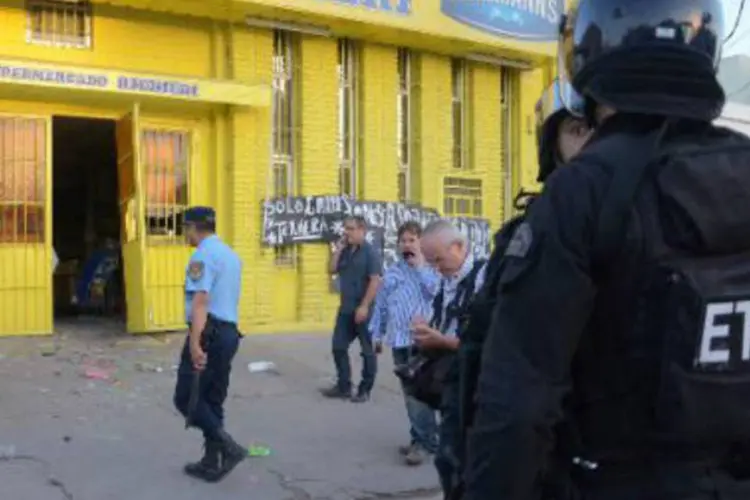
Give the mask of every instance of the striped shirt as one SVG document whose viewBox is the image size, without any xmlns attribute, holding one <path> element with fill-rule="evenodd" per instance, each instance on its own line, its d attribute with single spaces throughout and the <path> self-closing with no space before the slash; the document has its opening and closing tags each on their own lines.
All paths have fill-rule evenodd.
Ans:
<svg viewBox="0 0 750 500">
<path fill-rule="evenodd" d="M 389 347 L 398 348 L 411 346 L 413 342 L 411 330 L 411 325 L 416 315 L 428 319 L 432 313 L 432 302 L 439 289 L 440 277 L 433 269 L 428 266 L 414 268 L 404 261 L 400 261 L 387 269 L 385 273 L 375 301 L 375 307 L 369 325 L 370 332 L 374 341 L 384 341 Z"/>
<path fill-rule="evenodd" d="M 459 284 L 472 270 L 476 261 L 472 253 L 470 251 L 456 276 L 442 278 L 441 282 L 444 292 L 442 318 L 446 317 L 448 307 L 455 298 L 457 293 Z M 457 335 L 458 323 L 458 318 L 453 318 L 442 333 L 452 337 Z M 484 282 L 486 270 L 486 263 L 476 275 L 474 293 L 480 290 Z"/>
</svg>

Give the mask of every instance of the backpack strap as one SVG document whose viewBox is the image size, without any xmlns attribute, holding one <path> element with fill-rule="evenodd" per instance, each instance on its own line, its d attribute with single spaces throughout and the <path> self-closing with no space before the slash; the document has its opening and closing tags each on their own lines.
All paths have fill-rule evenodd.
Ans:
<svg viewBox="0 0 750 500">
<path fill-rule="evenodd" d="M 620 142 L 619 147 L 608 153 L 607 162 L 614 167 L 614 173 L 601 207 L 593 247 L 593 267 L 598 282 L 608 277 L 612 257 L 617 255 L 626 236 L 627 226 L 630 220 L 631 208 L 639 188 L 659 156 L 663 138 L 670 121 L 666 121 L 662 126 L 648 134 Z M 566 454 L 570 454 L 577 465 L 586 469 L 590 464 L 580 455 L 586 452 L 580 432 L 575 422 L 567 417 L 556 428 L 557 439 Z"/>
<path fill-rule="evenodd" d="M 625 239 L 630 216 L 630 210 L 638 190 L 650 169 L 657 161 L 664 136 L 670 123 L 666 120 L 664 124 L 650 133 L 620 143 L 620 147 L 608 153 L 607 162 L 614 167 L 614 174 L 601 207 L 593 247 L 593 260 L 595 270 L 605 274 L 612 257 L 617 254 Z"/>
<path fill-rule="evenodd" d="M 477 276 L 487 261 L 483 259 L 477 259 L 469 272 L 458 284 L 455 296 L 448 305 L 444 308 L 444 284 L 432 302 L 433 315 L 429 325 L 433 328 L 443 331 L 450 322 L 461 315 L 460 311 L 464 309 L 473 295 L 475 290 Z M 443 314 L 445 308 L 445 318 Z"/>
<path fill-rule="evenodd" d="M 443 320 L 444 287 L 444 285 L 441 281 L 441 285 L 438 294 L 434 298 L 432 304 L 432 308 L 433 312 L 432 317 L 429 323 L 430 327 L 436 329 L 440 330 L 442 326 Z"/>
</svg>

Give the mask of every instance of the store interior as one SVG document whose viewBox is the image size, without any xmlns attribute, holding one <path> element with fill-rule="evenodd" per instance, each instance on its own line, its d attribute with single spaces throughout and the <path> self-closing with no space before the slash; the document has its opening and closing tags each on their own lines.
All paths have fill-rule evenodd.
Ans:
<svg viewBox="0 0 750 500">
<path fill-rule="evenodd" d="M 124 291 L 120 247 L 120 224 L 116 140 L 116 123 L 111 120 L 77 118 L 56 116 L 53 121 L 53 247 L 56 258 L 54 274 L 54 309 L 56 321 L 84 316 L 95 316 L 123 320 L 125 313 Z"/>
</svg>

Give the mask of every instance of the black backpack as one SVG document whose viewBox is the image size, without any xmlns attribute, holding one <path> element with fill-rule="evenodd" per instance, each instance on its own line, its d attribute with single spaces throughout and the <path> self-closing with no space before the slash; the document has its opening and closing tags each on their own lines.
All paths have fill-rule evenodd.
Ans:
<svg viewBox="0 0 750 500">
<path fill-rule="evenodd" d="M 634 314 L 624 337 L 627 347 L 625 366 L 652 383 L 645 389 L 653 404 L 647 438 L 652 442 L 689 448 L 730 446 L 750 442 L 750 139 L 732 132 L 707 126 L 703 134 L 662 146 L 660 137 L 647 137 L 643 152 L 651 158 L 636 169 L 617 168 L 601 213 L 598 235 L 595 244 L 598 271 L 608 268 L 605 259 L 618 255 L 628 227 L 637 227 L 640 235 L 638 275 L 634 280 L 637 299 Z M 609 273 L 605 270 L 596 279 L 605 283 Z M 607 332 L 591 332 L 593 336 Z"/>
<path fill-rule="evenodd" d="M 435 409 L 440 409 L 445 385 L 456 374 L 455 359 L 455 354 L 441 351 L 417 350 L 406 364 L 397 366 L 394 371 L 403 382 L 407 394 Z M 458 284 L 456 296 L 445 309 L 447 314 L 443 318 L 444 290 L 442 286 L 439 292 L 433 301 L 433 316 L 430 322 L 431 327 L 441 331 L 449 325 L 451 321 L 455 320 L 459 322 L 459 329 L 468 316 L 470 304 L 475 294 L 477 276 L 487 261 L 477 259 L 469 273 Z"/>
</svg>

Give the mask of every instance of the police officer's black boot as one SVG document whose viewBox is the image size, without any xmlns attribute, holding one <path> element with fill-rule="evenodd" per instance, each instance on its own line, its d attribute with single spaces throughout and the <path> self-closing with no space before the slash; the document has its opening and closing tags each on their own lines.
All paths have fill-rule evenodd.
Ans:
<svg viewBox="0 0 750 500">
<path fill-rule="evenodd" d="M 221 444 L 215 441 L 206 440 L 204 446 L 204 455 L 200 461 L 185 465 L 184 470 L 185 474 L 200 479 L 204 479 L 214 471 L 219 470 L 219 465 L 221 449 Z"/>
<path fill-rule="evenodd" d="M 204 479 L 209 482 L 217 482 L 223 479 L 227 475 L 241 462 L 247 457 L 247 450 L 236 442 L 229 434 L 221 429 L 218 434 L 219 441 L 218 445 L 220 453 L 218 467 L 208 470 Z"/>
</svg>

